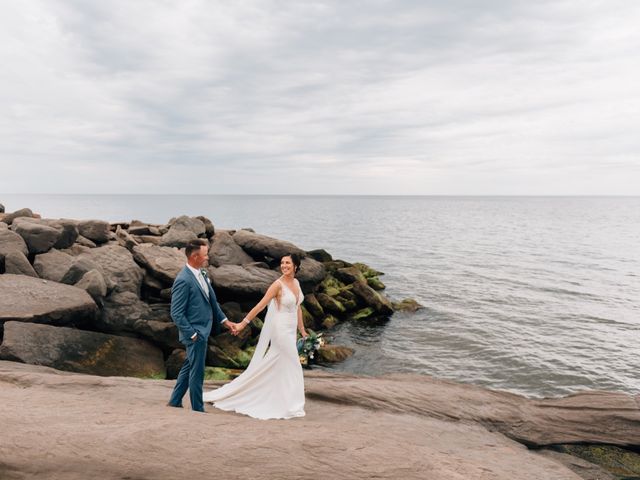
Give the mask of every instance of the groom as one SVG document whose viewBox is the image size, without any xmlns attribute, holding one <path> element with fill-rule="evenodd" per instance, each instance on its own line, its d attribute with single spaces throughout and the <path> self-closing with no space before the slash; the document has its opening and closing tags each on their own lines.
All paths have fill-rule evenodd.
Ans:
<svg viewBox="0 0 640 480">
<path fill-rule="evenodd" d="M 218 332 L 220 323 L 235 333 L 235 325 L 228 321 L 217 302 L 216 296 L 204 270 L 199 270 L 208 264 L 208 248 L 206 240 L 198 239 L 190 242 L 185 249 L 187 264 L 180 272 L 174 281 L 171 292 L 171 316 L 179 331 L 179 339 L 186 347 L 186 359 L 178 375 L 177 381 L 168 404 L 173 407 L 182 407 L 182 400 L 188 388 L 190 395 L 191 406 L 194 411 L 204 412 L 203 393 L 204 369 L 209 335 L 214 321 Z"/>
</svg>

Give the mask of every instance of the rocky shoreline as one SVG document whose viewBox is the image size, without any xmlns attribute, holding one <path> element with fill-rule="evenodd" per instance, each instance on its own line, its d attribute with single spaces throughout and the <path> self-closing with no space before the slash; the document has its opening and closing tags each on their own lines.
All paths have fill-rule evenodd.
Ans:
<svg viewBox="0 0 640 480">
<path fill-rule="evenodd" d="M 225 478 L 300 478 L 330 472 L 335 478 L 530 479 L 640 479 L 640 397 L 612 392 L 585 392 L 558 399 L 531 400 L 517 395 L 415 375 L 365 377 L 306 371 L 307 417 L 288 422 L 258 422 L 239 415 L 217 412 L 202 419 L 189 411 L 163 408 L 185 354 L 169 315 L 170 285 L 186 261 L 181 248 L 194 237 L 210 240 L 208 271 L 227 317 L 238 322 L 277 277 L 279 256 L 292 251 L 304 256 L 299 276 L 304 292 L 304 321 L 309 330 L 329 330 L 343 321 L 368 322 L 390 317 L 394 311 L 422 308 L 410 298 L 396 303 L 385 296 L 381 273 L 363 264 L 335 260 L 325 250 L 303 251 L 291 243 L 261 235 L 250 229 L 220 231 L 205 217 L 178 217 L 161 226 L 138 221 L 111 223 L 98 220 L 43 219 L 27 208 L 7 214 L 0 204 L 0 417 L 4 420 L 0 440 L 0 478 L 176 478 L 176 474 L 199 477 L 215 471 Z M 247 365 L 262 325 L 259 317 L 241 335 L 211 334 L 207 359 L 207 389 L 238 374 Z M 322 362 L 342 361 L 354 352 L 336 345 L 324 345 L 319 354 Z M 195 448 L 185 448 L 181 438 L 199 439 Z M 252 452 L 248 455 L 228 456 L 226 451 Z M 33 457 L 34 450 L 48 453 Z"/>
<path fill-rule="evenodd" d="M 302 307 L 306 328 L 316 331 L 329 330 L 342 321 L 372 321 L 390 317 L 397 309 L 410 310 L 421 307 L 410 299 L 395 304 L 382 293 L 385 287 L 380 279 L 381 273 L 364 264 L 335 260 L 324 250 L 304 251 L 292 243 L 258 234 L 251 229 L 219 230 L 208 218 L 183 216 L 171 219 L 165 226 L 138 221 L 111 223 L 98 220 L 44 219 L 27 208 L 0 215 L 0 359 L 47 366 L 86 374 L 174 378 L 184 358 L 184 348 L 178 341 L 178 331 L 169 316 L 171 285 L 185 263 L 184 246 L 193 239 L 204 238 L 210 242 L 208 272 L 224 312 L 231 321 L 239 322 L 279 276 L 279 258 L 287 253 L 299 253 L 303 260 L 297 275 L 305 295 Z M 233 369 L 243 369 L 248 363 L 263 323 L 258 317 L 241 335 L 234 337 L 228 333 L 211 334 L 207 357 L 209 378 L 223 378 L 234 375 Z M 344 360 L 353 353 L 349 348 L 325 344 L 319 351 L 319 361 L 329 363 Z"/>
</svg>

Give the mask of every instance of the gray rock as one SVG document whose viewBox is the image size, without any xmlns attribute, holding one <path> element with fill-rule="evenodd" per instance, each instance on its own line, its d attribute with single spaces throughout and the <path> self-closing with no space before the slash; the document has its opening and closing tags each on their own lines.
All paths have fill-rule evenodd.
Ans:
<svg viewBox="0 0 640 480">
<path fill-rule="evenodd" d="M 145 271 L 143 282 L 143 287 L 150 289 L 158 290 L 159 291 L 165 289 L 165 285 L 161 281 L 154 277 L 147 271 Z"/>
<path fill-rule="evenodd" d="M 238 230 L 233 236 L 234 241 L 244 249 L 248 253 L 255 258 L 264 257 L 269 257 L 273 259 L 279 259 L 286 254 L 297 253 L 302 257 L 306 256 L 306 252 L 291 243 L 266 236 L 257 234 L 247 230 Z"/>
<path fill-rule="evenodd" d="M 96 304 L 86 291 L 72 286 L 21 275 L 4 274 L 0 276 L 0 323 L 13 320 L 26 322 L 45 323 L 60 325 L 78 325 L 89 324 L 94 321 L 97 310 Z"/>
<path fill-rule="evenodd" d="M 207 230 L 204 222 L 198 218 L 183 215 L 174 219 L 169 222 L 169 231 L 173 230 L 176 231 L 180 230 L 185 231 L 189 231 L 195 234 L 196 237 L 200 237 L 205 236 Z"/>
<path fill-rule="evenodd" d="M 116 228 L 115 234 L 119 245 L 125 248 L 130 251 L 134 251 L 132 249 L 140 243 L 134 239 L 129 233 L 118 225 Z"/>
<path fill-rule="evenodd" d="M 144 244 L 134 247 L 133 252 L 133 257 L 137 263 L 141 265 L 152 275 L 156 278 L 165 283 L 171 285 L 180 271 L 183 269 L 186 263 L 186 257 L 184 253 L 176 248 Z"/>
<path fill-rule="evenodd" d="M 319 348 L 317 355 L 318 355 L 317 361 L 324 363 L 336 363 L 341 362 L 345 360 L 354 354 L 354 350 L 350 348 L 344 346 L 334 345 L 325 345 Z"/>
<path fill-rule="evenodd" d="M 78 258 L 87 258 L 97 265 L 104 276 L 108 286 L 114 285 L 116 291 L 129 291 L 134 293 L 139 296 L 144 272 L 134 260 L 132 254 L 125 248 L 118 245 L 107 245 L 92 249 L 88 252 L 83 254 Z"/>
<path fill-rule="evenodd" d="M 170 323 L 152 320 L 139 320 L 135 322 L 134 327 L 135 331 L 141 336 L 149 340 L 166 351 L 181 347 L 182 345 L 179 341 L 179 332 L 177 327 L 174 323 Z"/>
<path fill-rule="evenodd" d="M 309 289 L 323 281 L 326 276 L 326 271 L 323 264 L 311 258 L 302 258 L 300 267 L 296 273 L 296 277 L 302 285 L 303 289 Z"/>
<path fill-rule="evenodd" d="M 100 220 L 84 220 L 78 222 L 79 234 L 97 244 L 106 243 L 111 237 L 110 223 Z"/>
<path fill-rule="evenodd" d="M 116 291 L 111 293 L 104 301 L 103 307 L 100 318 L 97 324 L 99 330 L 111 333 L 136 333 L 135 323 L 139 320 L 149 320 L 151 316 L 151 310 L 148 304 L 144 302 L 134 293 L 129 291 L 119 292 Z"/>
<path fill-rule="evenodd" d="M 58 230 L 60 234 L 58 241 L 53 246 L 53 248 L 60 249 L 65 249 L 71 247 L 75 242 L 79 234 L 75 221 L 66 219 L 46 219 L 26 217 L 20 217 L 14 220 L 13 225 L 14 229 L 21 222 L 28 222 L 47 226 Z"/>
<path fill-rule="evenodd" d="M 19 252 L 26 256 L 28 253 L 27 245 L 22 237 L 13 231 L 6 229 L 0 229 L 0 265 L 3 262 L 6 255 L 12 252 Z"/>
<path fill-rule="evenodd" d="M 162 241 L 162 237 L 160 236 L 146 235 L 132 235 L 133 239 L 140 244 L 151 244 L 160 246 L 160 245 Z"/>
<path fill-rule="evenodd" d="M 240 304 L 236 302 L 226 302 L 220 306 L 228 320 L 234 323 L 239 323 L 245 317 Z"/>
<path fill-rule="evenodd" d="M 57 369 L 102 376 L 127 376 L 165 378 L 166 372 L 162 352 L 157 348 L 143 340 L 90 332 L 69 328 L 13 322 L 6 322 L 3 343 L 0 347 L 0 358 L 25 363 L 52 367 Z"/>
<path fill-rule="evenodd" d="M 8 224 L 4 223 L 5 222 L 0 221 L 0 231 L 5 230 L 7 230 L 9 228 Z M 0 219 L 1 221 L 1 217 Z"/>
<path fill-rule="evenodd" d="M 101 271 L 97 263 L 90 260 L 88 256 L 80 256 L 73 259 L 72 263 L 67 271 L 60 281 L 60 283 L 74 285 L 81 280 L 84 275 L 90 271 L 95 270 Z"/>
<path fill-rule="evenodd" d="M 329 262 L 333 260 L 332 256 L 327 252 L 323 249 L 317 249 L 315 250 L 307 251 L 307 255 L 315 260 L 316 260 L 320 262 Z"/>
<path fill-rule="evenodd" d="M 230 298 L 240 297 L 241 298 L 254 298 L 263 296 L 266 291 L 269 287 L 280 275 L 273 271 L 251 266 L 224 265 L 218 268 L 211 267 L 208 269 L 210 277 L 217 292 L 230 295 Z"/>
<path fill-rule="evenodd" d="M 58 282 L 62 282 L 62 279 L 71 267 L 74 261 L 73 257 L 63 252 L 56 249 L 51 249 L 49 252 L 35 256 L 34 267 L 35 270 L 41 278 Z"/>
<path fill-rule="evenodd" d="M 165 363 L 166 368 L 167 372 L 167 379 L 177 379 L 179 372 L 183 365 L 186 358 L 186 353 L 184 349 L 175 349 L 167 359 Z"/>
<path fill-rule="evenodd" d="M 38 276 L 25 255 L 21 252 L 17 251 L 13 251 L 8 253 L 5 257 L 5 273 L 10 274 L 25 275 L 37 278 Z"/>
<path fill-rule="evenodd" d="M 377 292 L 363 282 L 359 281 L 353 284 L 353 292 L 359 297 L 368 305 L 374 308 L 379 314 L 387 316 L 393 314 L 393 307 L 391 303 L 388 299 Z"/>
<path fill-rule="evenodd" d="M 317 295 L 317 299 L 324 311 L 332 313 L 339 316 L 346 312 L 346 308 L 337 300 L 331 297 L 324 293 L 320 293 Z"/>
<path fill-rule="evenodd" d="M 91 240 L 81 235 L 79 235 L 76 240 L 76 243 L 84 247 L 91 248 L 96 248 L 97 244 Z"/>
<path fill-rule="evenodd" d="M 104 278 L 100 271 L 93 269 L 84 274 L 84 276 L 74 285 L 78 288 L 81 288 L 88 292 L 95 301 L 98 301 L 107 295 L 107 286 Z"/>
<path fill-rule="evenodd" d="M 368 282 L 362 272 L 356 267 L 352 266 L 352 267 L 339 268 L 332 274 L 339 280 L 346 284 L 351 284 L 358 281 L 366 283 Z"/>
<path fill-rule="evenodd" d="M 197 216 L 196 218 L 201 221 L 202 221 L 205 227 L 205 234 L 207 238 L 211 238 L 215 233 L 215 228 L 211 220 L 206 217 L 202 216 Z"/>
<path fill-rule="evenodd" d="M 48 226 L 44 224 L 27 221 L 21 221 L 17 219 L 12 224 L 11 228 L 23 238 L 28 247 L 29 253 L 34 254 L 44 253 L 48 251 L 58 242 L 61 237 L 61 231 L 53 227 Z"/>
<path fill-rule="evenodd" d="M 97 324 L 99 329 L 106 332 L 122 334 L 129 334 L 133 333 L 146 338 L 167 351 L 180 347 L 178 329 L 171 321 L 167 311 L 160 309 L 155 309 L 139 299 L 133 292 L 114 292 L 105 299 L 101 317 Z"/>
<path fill-rule="evenodd" d="M 183 248 L 187 246 L 190 242 L 198 238 L 196 234 L 190 230 L 176 229 L 171 228 L 166 234 L 161 237 L 160 246 L 170 247 Z"/>
<path fill-rule="evenodd" d="M 127 232 L 131 235 L 150 235 L 150 226 L 146 224 L 139 224 L 133 225 L 133 224 L 128 228 Z M 118 229 L 116 229 L 117 233 Z"/>
<path fill-rule="evenodd" d="M 89 253 L 91 249 L 91 247 L 84 246 L 78 243 L 76 243 L 70 247 L 66 249 L 62 249 L 61 251 L 70 255 L 74 257 L 80 256 L 81 254 L 85 253 Z"/>
<path fill-rule="evenodd" d="M 308 294 L 304 296 L 304 304 L 307 309 L 312 316 L 317 319 L 321 319 L 326 315 L 322 307 L 317 298 L 314 294 Z"/>
<path fill-rule="evenodd" d="M 28 208 L 24 208 L 14 212 L 3 215 L 2 221 L 10 226 L 16 218 L 23 217 L 34 217 L 33 212 Z"/>
<path fill-rule="evenodd" d="M 209 250 L 209 262 L 212 266 L 217 267 L 228 264 L 233 265 L 251 264 L 255 260 L 250 256 L 236 243 L 231 235 L 226 231 L 219 231 L 213 236 L 211 246 Z"/>
</svg>

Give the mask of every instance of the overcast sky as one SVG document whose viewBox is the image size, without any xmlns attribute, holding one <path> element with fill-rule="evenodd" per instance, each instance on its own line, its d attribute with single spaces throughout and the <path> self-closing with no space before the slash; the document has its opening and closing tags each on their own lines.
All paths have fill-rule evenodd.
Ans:
<svg viewBox="0 0 640 480">
<path fill-rule="evenodd" d="M 640 2 L 629 0 L 520 1 L 516 0 L 318 1 L 112 0 L 108 1 L 6 0 L 0 4 L 0 193 L 165 193 L 454 194 L 640 194 Z"/>
</svg>

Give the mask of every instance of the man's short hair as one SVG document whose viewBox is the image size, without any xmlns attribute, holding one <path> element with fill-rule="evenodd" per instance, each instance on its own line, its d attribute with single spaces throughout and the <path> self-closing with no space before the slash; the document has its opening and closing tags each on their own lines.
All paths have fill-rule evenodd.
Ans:
<svg viewBox="0 0 640 480">
<path fill-rule="evenodd" d="M 185 250 L 185 254 L 188 259 L 191 256 L 193 252 L 200 250 L 201 246 L 207 246 L 208 248 L 208 242 L 204 239 L 194 239 L 196 240 L 192 240 L 186 245 Z"/>
</svg>

